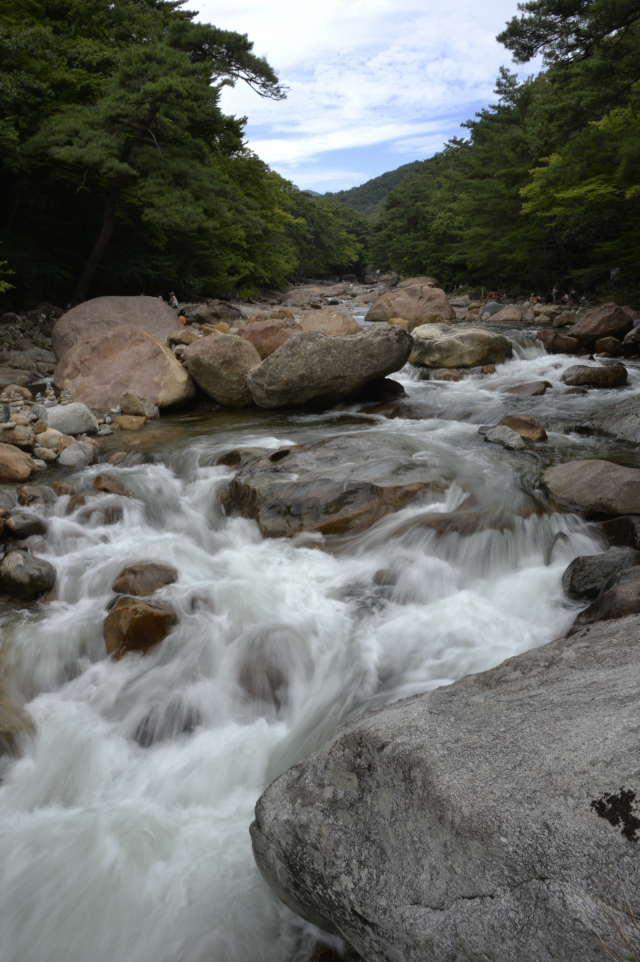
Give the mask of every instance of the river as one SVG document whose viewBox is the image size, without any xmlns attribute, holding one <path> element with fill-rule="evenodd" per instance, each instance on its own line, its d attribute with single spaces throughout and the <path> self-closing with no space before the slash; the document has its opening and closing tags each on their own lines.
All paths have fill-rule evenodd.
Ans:
<svg viewBox="0 0 640 962">
<path fill-rule="evenodd" d="M 432 415 L 411 421 L 367 415 L 348 405 L 327 413 L 216 412 L 168 417 L 137 435 L 138 453 L 113 472 L 133 490 L 133 499 L 112 499 L 124 507 L 122 520 L 108 524 L 103 515 L 66 514 L 67 497 L 47 509 L 49 532 L 32 546 L 58 570 L 57 599 L 45 604 L 0 604 L 3 673 L 36 722 L 36 732 L 19 760 L 4 760 L 0 790 L 0 959 L 13 962 L 307 962 L 315 933 L 273 897 L 254 867 L 248 830 L 257 796 L 276 775 L 314 749 L 348 716 L 492 667 L 504 659 L 561 636 L 578 610 L 562 596 L 561 575 L 573 557 L 604 550 L 595 527 L 572 515 L 552 512 L 536 488 L 541 473 L 550 463 L 597 455 L 640 467 L 632 449 L 575 430 L 590 412 L 640 391 L 640 371 L 631 363 L 626 390 L 562 395 L 559 378 L 572 359 L 546 355 L 530 334 L 513 329 L 516 356 L 492 375 L 455 382 L 420 381 L 409 368 L 395 376 Z M 239 445 L 273 447 L 366 430 L 381 439 L 403 436 L 420 459 L 446 466 L 458 479 L 445 494 L 414 503 L 358 536 L 329 540 L 304 535 L 293 541 L 262 538 L 254 522 L 224 515 L 217 499 L 231 472 L 215 463 L 221 453 Z M 175 565 L 180 578 L 156 596 L 176 608 L 180 622 L 163 644 L 143 657 L 128 656 L 116 663 L 104 657 L 102 626 L 115 577 L 125 565 L 143 559 Z M 485 442 L 477 428 L 513 411 L 530 414 L 547 426 L 550 440 L 517 454 Z M 243 680 L 269 657 L 284 680 L 278 704 L 249 697 Z M 521 399 L 499 393 L 499 387 L 545 378 L 555 387 L 541 398 Z M 77 477 L 89 482 L 105 465 L 95 465 Z M 462 509 L 468 513 L 468 525 L 455 524 Z"/>
</svg>

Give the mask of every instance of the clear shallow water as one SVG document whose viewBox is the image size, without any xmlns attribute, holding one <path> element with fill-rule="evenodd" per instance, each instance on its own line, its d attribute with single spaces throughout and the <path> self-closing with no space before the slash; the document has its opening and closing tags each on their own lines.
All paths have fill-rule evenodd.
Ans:
<svg viewBox="0 0 640 962">
<path fill-rule="evenodd" d="M 103 498 L 123 508 L 123 521 L 107 525 L 99 514 L 88 523 L 81 510 L 67 516 L 64 497 L 48 510 L 49 534 L 32 546 L 58 569 L 58 600 L 45 605 L 1 607 L 3 673 L 16 696 L 26 701 L 37 727 L 20 760 L 7 763 L 0 789 L 0 958 L 5 962 L 300 962 L 308 958 L 315 934 L 273 897 L 254 868 L 248 830 L 257 796 L 276 775 L 321 744 L 337 724 L 354 713 L 456 680 L 563 634 L 577 613 L 562 597 L 560 578 L 571 558 L 603 549 L 594 530 L 579 518 L 548 511 L 535 487 L 544 468 L 555 461 L 600 455 L 635 464 L 632 450 L 570 430 L 593 411 L 640 389 L 640 374 L 632 367 L 629 390 L 565 396 L 559 379 L 569 359 L 544 356 L 528 337 L 516 333 L 518 357 L 487 378 L 468 377 L 460 383 L 419 382 L 409 370 L 399 375 L 413 399 L 430 404 L 437 415 L 420 420 L 390 420 L 348 409 L 321 415 L 221 414 L 173 419 L 138 436 L 138 464 L 112 469 L 134 492 L 134 499 Z M 360 535 L 328 542 L 314 536 L 265 541 L 252 521 L 223 517 L 217 495 L 231 474 L 214 463 L 221 452 L 240 445 L 280 446 L 356 431 L 405 438 L 417 461 L 437 462 L 454 471 L 457 480 L 445 495 L 413 504 Z M 102 628 L 112 582 L 123 566 L 144 559 L 175 565 L 180 579 L 155 597 L 174 606 L 180 621 L 166 642 L 143 657 L 128 656 L 116 664 L 105 658 Z M 477 428 L 513 411 L 528 413 L 551 426 L 549 442 L 521 455 L 483 442 Z M 489 389 L 535 379 L 548 379 L 555 387 L 542 398 L 517 399 Z M 94 466 L 80 476 L 89 482 L 105 466 Z"/>
</svg>

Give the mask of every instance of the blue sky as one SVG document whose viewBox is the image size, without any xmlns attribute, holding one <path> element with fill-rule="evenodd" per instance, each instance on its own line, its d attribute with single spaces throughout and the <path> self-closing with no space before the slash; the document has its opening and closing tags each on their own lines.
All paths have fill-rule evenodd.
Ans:
<svg viewBox="0 0 640 962">
<path fill-rule="evenodd" d="M 186 7 L 199 11 L 199 19 L 249 35 L 256 54 L 265 56 L 290 90 L 286 102 L 263 101 L 245 85 L 223 91 L 222 107 L 228 113 L 247 116 L 247 144 L 269 165 L 302 188 L 324 191 L 349 188 L 407 162 L 432 156 L 451 135 L 464 135 L 459 124 L 494 99 L 493 86 L 501 64 L 512 67 L 509 53 L 494 40 L 508 18 L 517 13 L 515 0 L 451 0 L 438 3 L 422 0 L 238 0 L 233 5 L 212 0 L 189 1 Z"/>
</svg>

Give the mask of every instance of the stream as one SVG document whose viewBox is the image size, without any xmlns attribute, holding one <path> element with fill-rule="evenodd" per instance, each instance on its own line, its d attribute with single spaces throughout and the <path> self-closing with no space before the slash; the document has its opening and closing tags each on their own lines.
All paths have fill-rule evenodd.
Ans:
<svg viewBox="0 0 640 962">
<path fill-rule="evenodd" d="M 629 446 L 579 431 L 589 414 L 640 391 L 640 369 L 631 361 L 626 389 L 569 395 L 559 378 L 576 359 L 545 354 L 530 331 L 513 329 L 514 358 L 486 377 L 470 374 L 458 383 L 419 380 L 413 368 L 393 375 L 430 415 L 420 419 L 389 419 L 346 405 L 320 414 L 246 411 L 185 414 L 151 422 L 135 436 L 129 461 L 108 471 L 125 482 L 134 497 L 103 496 L 103 504 L 122 507 L 121 521 L 105 512 L 67 512 L 68 496 L 47 507 L 48 534 L 31 540 L 32 550 L 55 565 L 58 575 L 56 599 L 44 604 L 0 603 L 2 670 L 15 697 L 26 703 L 37 728 L 19 759 L 4 759 L 0 789 L 0 959 L 10 962 L 307 962 L 318 934 L 273 897 L 254 865 L 248 831 L 257 797 L 278 774 L 321 745 L 338 724 L 355 713 L 439 686 L 560 637 L 580 610 L 562 595 L 561 575 L 572 558 L 605 549 L 596 527 L 573 515 L 552 511 L 536 487 L 546 466 L 575 458 L 603 457 L 640 468 L 640 459 Z M 445 466 L 457 479 L 445 493 L 422 498 L 355 537 L 263 539 L 255 522 L 224 515 L 218 498 L 232 471 L 215 463 L 222 453 L 238 446 L 278 447 L 358 432 L 407 440 L 417 460 Z M 128 564 L 145 560 L 174 565 L 180 578 L 155 596 L 178 612 L 178 625 L 158 648 L 114 662 L 105 657 L 102 627 L 115 576 Z M 527 413 L 546 426 L 549 439 L 518 454 L 486 442 L 477 429 L 513 412 Z M 278 701 L 249 696 L 245 678 L 262 672 L 267 658 L 283 679 Z M 553 385 L 542 397 L 520 398 L 500 393 L 500 388 L 542 378 Z M 100 463 L 73 477 L 88 487 L 106 465 Z"/>
</svg>

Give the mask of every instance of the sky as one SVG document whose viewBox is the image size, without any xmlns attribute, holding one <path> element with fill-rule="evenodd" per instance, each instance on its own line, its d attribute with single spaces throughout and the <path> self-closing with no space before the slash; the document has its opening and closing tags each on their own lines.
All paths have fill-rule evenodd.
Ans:
<svg viewBox="0 0 640 962">
<path fill-rule="evenodd" d="M 321 192 L 348 189 L 403 164 L 433 156 L 451 136 L 465 136 L 459 124 L 496 99 L 492 90 L 501 65 L 516 69 L 522 77 L 534 71 L 532 66 L 514 68 L 508 51 L 494 40 L 508 19 L 517 13 L 516 0 L 263 0 L 237 0 L 233 4 L 216 0 L 188 0 L 185 8 L 200 11 L 197 19 L 250 36 L 256 54 L 265 56 L 289 90 L 286 101 L 264 100 L 242 83 L 223 92 L 221 106 L 226 113 L 247 117 L 246 144 L 275 170 L 301 188 Z"/>
</svg>

